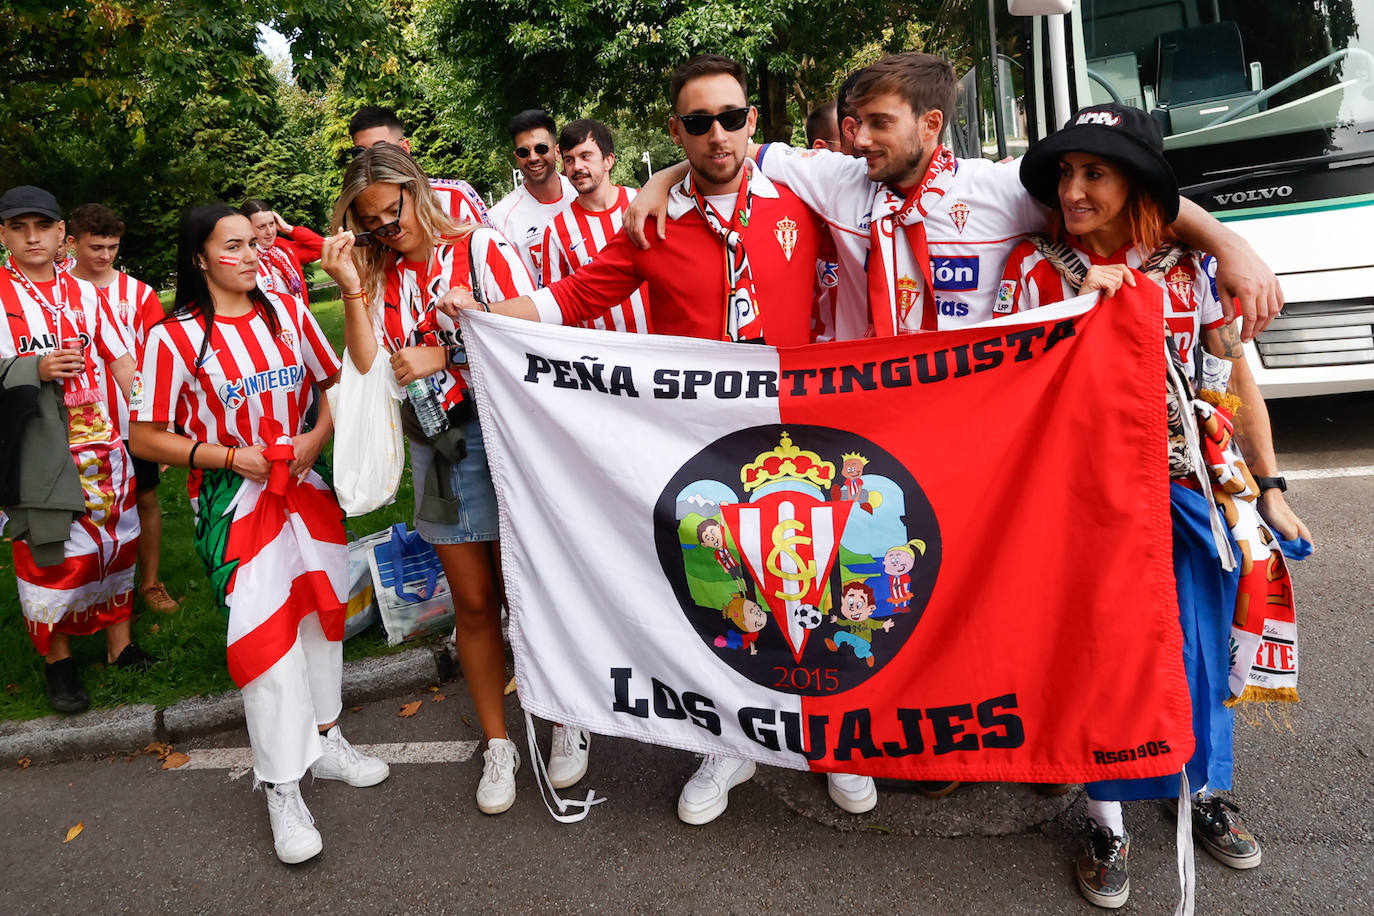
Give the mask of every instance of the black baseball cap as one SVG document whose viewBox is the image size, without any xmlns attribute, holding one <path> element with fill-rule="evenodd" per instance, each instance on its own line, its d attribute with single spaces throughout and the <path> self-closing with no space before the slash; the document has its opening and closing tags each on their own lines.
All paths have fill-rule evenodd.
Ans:
<svg viewBox="0 0 1374 916">
<path fill-rule="evenodd" d="M 1094 153 L 1125 166 L 1159 205 L 1167 223 L 1177 218 L 1180 203 L 1177 178 L 1163 155 L 1163 138 L 1160 126 L 1149 114 L 1137 108 L 1115 104 L 1102 104 L 1085 107 L 1076 112 L 1068 125 L 1032 146 L 1020 163 L 1020 180 L 1027 191 L 1040 202 L 1052 208 L 1059 207 L 1058 188 L 1061 155 L 1071 152 Z"/>
<path fill-rule="evenodd" d="M 0 199 L 0 220 L 32 213 L 42 215 L 58 221 L 62 220 L 58 203 L 52 194 L 42 189 L 32 186 L 17 186 L 6 191 Z"/>
</svg>

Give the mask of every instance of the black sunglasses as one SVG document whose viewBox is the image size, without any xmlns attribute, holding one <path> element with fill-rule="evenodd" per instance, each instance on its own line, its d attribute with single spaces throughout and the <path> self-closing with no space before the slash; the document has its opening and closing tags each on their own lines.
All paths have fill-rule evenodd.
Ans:
<svg viewBox="0 0 1374 916">
<path fill-rule="evenodd" d="M 730 132 L 742 129 L 746 124 L 751 108 L 744 107 L 720 112 L 716 114 L 707 114 L 699 113 L 675 115 L 685 130 L 689 135 L 698 136 L 708 133 L 715 122 L 719 122 L 725 131 Z"/>
<path fill-rule="evenodd" d="M 542 143 L 534 144 L 533 152 L 541 157 L 548 154 L 551 148 L 549 144 Z M 531 147 L 522 146 L 515 149 L 515 156 L 519 159 L 527 159 L 531 154 Z"/>
<path fill-rule="evenodd" d="M 402 190 L 398 199 L 397 214 L 395 219 L 372 230 L 355 234 L 354 241 L 356 246 L 368 246 L 380 243 L 376 240 L 394 237 L 401 232 L 400 223 L 404 200 L 404 191 Z"/>
</svg>

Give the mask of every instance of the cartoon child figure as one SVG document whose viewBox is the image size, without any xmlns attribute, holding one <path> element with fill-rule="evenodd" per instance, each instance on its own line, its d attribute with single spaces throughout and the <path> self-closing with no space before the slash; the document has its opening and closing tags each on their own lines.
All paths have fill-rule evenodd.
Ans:
<svg viewBox="0 0 1374 916">
<path fill-rule="evenodd" d="M 864 488 L 862 474 L 869 460 L 858 453 L 846 453 L 842 455 L 841 476 L 843 481 L 832 488 L 832 498 L 843 501 L 855 501 L 865 511 L 872 514 L 875 506 L 881 504 L 880 494 L 872 494 Z"/>
<path fill-rule="evenodd" d="M 912 539 L 905 544 L 896 546 L 887 551 L 883 560 L 883 568 L 888 580 L 890 594 L 887 600 L 892 606 L 891 613 L 907 613 L 910 609 L 910 602 L 912 597 L 909 574 L 915 565 L 917 554 L 924 556 L 925 542 L 920 539 Z"/>
<path fill-rule="evenodd" d="M 719 648 L 742 649 L 747 647 L 752 656 L 757 654 L 756 642 L 760 633 L 767 623 L 768 614 L 758 603 L 738 593 L 728 601 L 722 609 L 722 617 L 735 625 L 740 632 L 730 631 L 715 638 L 714 645 Z"/>
<path fill-rule="evenodd" d="M 830 651 L 838 651 L 840 646 L 850 646 L 858 659 L 864 659 L 870 668 L 875 664 L 872 651 L 872 641 L 875 630 L 889 631 L 894 625 L 893 619 L 873 620 L 872 616 L 877 607 L 872 587 L 860 581 L 854 581 L 845 585 L 839 608 L 843 620 L 832 614 L 829 620 L 840 628 L 833 637 L 825 640 L 825 644 Z"/>
<path fill-rule="evenodd" d="M 714 519 L 705 519 L 698 525 L 697 534 L 700 544 L 714 550 L 716 559 L 722 568 L 730 577 L 738 582 L 743 583 L 743 571 L 740 564 L 727 547 L 724 529 L 721 523 Z"/>
</svg>

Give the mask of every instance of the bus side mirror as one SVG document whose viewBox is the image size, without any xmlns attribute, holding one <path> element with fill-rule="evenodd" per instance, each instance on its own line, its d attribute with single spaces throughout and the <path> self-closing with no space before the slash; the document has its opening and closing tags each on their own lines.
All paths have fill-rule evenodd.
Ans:
<svg viewBox="0 0 1374 916">
<path fill-rule="evenodd" d="M 1008 12 L 1014 16 L 1037 16 L 1062 15 L 1071 12 L 1073 5 L 1073 0 L 1007 0 Z"/>
</svg>

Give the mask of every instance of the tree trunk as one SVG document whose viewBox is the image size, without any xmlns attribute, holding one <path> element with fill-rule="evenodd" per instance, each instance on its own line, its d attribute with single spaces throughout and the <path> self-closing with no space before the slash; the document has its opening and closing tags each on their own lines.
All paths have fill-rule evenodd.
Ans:
<svg viewBox="0 0 1374 916">
<path fill-rule="evenodd" d="M 792 125 L 787 111 L 788 91 L 788 79 L 786 75 L 776 75 L 769 72 L 766 64 L 760 63 L 758 70 L 758 95 L 760 115 L 759 125 L 763 142 L 790 142 L 792 137 Z"/>
</svg>

